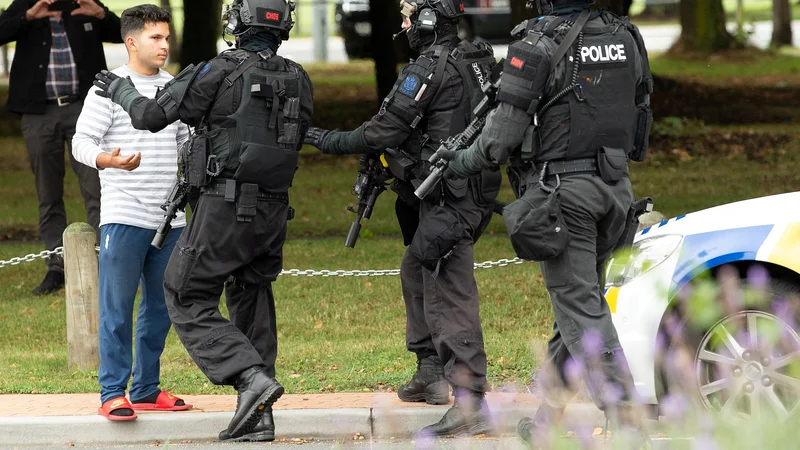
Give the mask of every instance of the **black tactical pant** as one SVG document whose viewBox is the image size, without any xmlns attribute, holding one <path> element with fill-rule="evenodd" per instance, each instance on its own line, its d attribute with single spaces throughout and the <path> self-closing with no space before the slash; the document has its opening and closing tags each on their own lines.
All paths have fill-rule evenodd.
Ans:
<svg viewBox="0 0 800 450">
<path fill-rule="evenodd" d="M 276 280 L 282 268 L 282 250 L 286 235 L 286 224 L 288 213 L 288 198 L 259 198 L 252 222 L 237 222 L 235 202 L 228 202 L 221 196 L 205 193 L 200 196 L 190 221 L 179 240 L 167 266 L 164 285 L 169 314 L 178 336 L 197 365 L 214 384 L 231 384 L 234 377 L 251 366 L 263 366 L 274 377 L 277 352 L 277 336 L 274 299 L 271 283 Z M 224 286 L 226 286 L 226 301 L 231 319 L 224 318 L 219 310 L 219 302 Z"/>
<path fill-rule="evenodd" d="M 438 354 L 444 366 L 445 377 L 454 388 L 461 388 L 478 393 L 484 392 L 486 380 L 486 358 L 479 315 L 479 300 L 477 286 L 473 272 L 474 255 L 473 246 L 491 220 L 492 204 L 477 202 L 471 185 L 462 199 L 455 199 L 446 195 L 443 207 L 457 216 L 461 221 L 464 231 L 449 257 L 440 264 L 438 272 L 425 268 L 412 250 L 417 240 L 422 238 L 427 219 L 434 215 L 438 202 L 425 200 L 420 204 L 419 226 L 402 259 L 400 271 L 402 290 L 406 308 L 407 320 L 406 335 L 407 349 L 422 358 Z"/>
<path fill-rule="evenodd" d="M 625 227 L 625 219 L 633 198 L 630 180 L 626 177 L 613 186 L 607 184 L 597 175 L 584 173 L 562 176 L 560 191 L 561 208 L 571 239 L 567 249 L 558 257 L 541 263 L 543 278 L 550 295 L 555 317 L 553 335 L 548 345 L 549 366 L 556 371 L 551 377 L 544 375 L 542 382 L 545 399 L 553 406 L 564 406 L 565 397 L 556 395 L 556 386 L 565 387 L 570 395 L 575 390 L 574 373 L 582 375 L 597 406 L 607 411 L 609 407 L 632 400 L 633 378 L 619 342 L 608 305 L 599 282 L 604 267 Z M 547 194 L 534 185 L 529 187 L 545 198 Z M 573 371 L 567 366 L 576 363 Z"/>
</svg>

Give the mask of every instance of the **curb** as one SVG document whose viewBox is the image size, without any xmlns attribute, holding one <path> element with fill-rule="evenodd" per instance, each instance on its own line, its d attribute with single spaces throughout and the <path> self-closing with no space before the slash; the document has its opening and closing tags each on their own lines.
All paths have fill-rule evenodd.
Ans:
<svg viewBox="0 0 800 450">
<path fill-rule="evenodd" d="M 0 447 L 40 445 L 91 444 L 128 444 L 148 442 L 216 441 L 219 431 L 227 427 L 233 412 L 205 412 L 201 413 L 173 413 L 141 414 L 137 420 L 130 422 L 112 422 L 98 415 L 70 416 L 0 417 Z M 320 409 L 274 410 L 277 439 L 312 438 L 322 440 L 352 440 L 357 433 L 366 438 L 412 438 L 423 427 L 437 422 L 450 406 L 427 406 L 418 408 L 387 408 L 383 407 Z M 499 405 L 491 408 L 498 435 L 513 434 L 520 418 L 533 415 L 539 405 Z M 605 422 L 604 414 L 591 403 L 575 403 L 568 406 L 564 420 L 565 426 L 602 426 Z"/>
</svg>

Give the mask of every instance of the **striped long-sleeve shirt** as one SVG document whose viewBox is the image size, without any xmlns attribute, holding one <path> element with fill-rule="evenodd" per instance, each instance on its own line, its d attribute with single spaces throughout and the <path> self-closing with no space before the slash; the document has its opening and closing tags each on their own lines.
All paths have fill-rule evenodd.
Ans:
<svg viewBox="0 0 800 450">
<path fill-rule="evenodd" d="M 100 171 L 101 193 L 101 214 L 100 225 L 111 224 L 123 224 L 149 229 L 157 229 L 164 217 L 164 212 L 160 207 L 166 198 L 176 177 L 177 167 L 177 150 L 189 138 L 189 129 L 184 123 L 176 122 L 156 133 L 133 128 L 129 115 L 118 105 L 94 93 L 98 88 L 93 88 L 87 96 L 77 123 L 72 148 L 73 155 L 79 162 L 95 168 L 98 155 L 102 152 L 109 153 L 119 147 L 123 157 L 141 151 L 141 164 L 133 171 L 109 168 Z M 156 91 L 174 77 L 162 70 L 155 76 L 145 76 L 135 72 L 126 65 L 112 71 L 121 77 L 130 77 L 139 92 L 149 98 L 154 98 Z M 180 211 L 172 223 L 173 228 L 186 225 L 185 215 Z"/>
</svg>

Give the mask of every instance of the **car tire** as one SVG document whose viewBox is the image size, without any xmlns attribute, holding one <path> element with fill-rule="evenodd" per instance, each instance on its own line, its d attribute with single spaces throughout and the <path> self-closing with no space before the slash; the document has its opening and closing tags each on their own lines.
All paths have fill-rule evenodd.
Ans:
<svg viewBox="0 0 800 450">
<path fill-rule="evenodd" d="M 752 304 L 745 301 L 735 306 L 725 298 L 718 314 L 703 325 L 693 325 L 690 311 L 679 306 L 668 311 L 662 322 L 658 340 L 666 350 L 656 351 L 657 395 L 662 414 L 670 415 L 665 407 L 677 403 L 689 404 L 710 412 L 733 424 L 754 420 L 772 420 L 785 421 L 796 417 L 800 407 L 800 379 L 789 371 L 790 367 L 800 365 L 800 340 L 797 307 L 791 300 L 800 297 L 800 288 L 797 284 L 781 279 L 771 279 L 760 292 L 763 301 Z M 724 298 L 726 281 L 717 281 Z"/>
</svg>

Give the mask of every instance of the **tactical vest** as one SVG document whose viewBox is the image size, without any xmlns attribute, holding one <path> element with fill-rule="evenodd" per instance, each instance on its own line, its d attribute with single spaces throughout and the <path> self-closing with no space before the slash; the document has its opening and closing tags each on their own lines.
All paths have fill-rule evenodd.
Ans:
<svg viewBox="0 0 800 450">
<path fill-rule="evenodd" d="M 406 77 L 398 79 L 381 108 L 388 110 L 406 120 L 414 130 L 401 147 L 404 156 L 390 150 L 385 155 L 390 167 L 402 166 L 406 169 L 394 174 L 399 179 L 409 182 L 409 164 L 416 169 L 422 169 L 419 161 L 426 161 L 438 147 L 439 141 L 462 131 L 472 119 L 472 109 L 484 98 L 481 89 L 482 83 L 488 79 L 492 67 L 496 62 L 490 49 L 462 40 L 451 51 L 447 46 L 437 45 L 423 52 L 413 63 L 407 66 Z M 432 88 L 437 89 L 441 86 L 445 68 L 448 63 L 454 66 L 462 79 L 464 94 L 463 100 L 458 107 L 450 110 L 450 120 L 441 120 L 434 129 L 418 106 L 419 101 L 426 90 Z M 415 170 L 423 175 L 428 173 L 423 170 Z M 397 164 L 400 158 L 405 158 L 402 164 Z M 428 93 L 432 99 L 436 93 Z"/>
<path fill-rule="evenodd" d="M 216 98 L 232 93 L 236 80 L 243 79 L 241 97 L 236 111 L 224 118 L 214 118 L 202 132 L 210 138 L 210 152 L 208 164 L 209 175 L 232 174 L 238 183 L 255 183 L 266 192 L 283 193 L 289 189 L 296 169 L 298 160 L 300 99 L 303 94 L 300 68 L 294 65 L 287 64 L 284 59 L 268 50 L 257 54 L 239 49 L 228 53 L 239 61 L 236 70 L 226 77 Z"/>
<path fill-rule="evenodd" d="M 544 98 L 540 103 L 541 115 L 536 117 L 538 124 L 531 139 L 527 139 L 523 146 L 523 153 L 531 152 L 535 163 L 557 160 L 572 160 L 595 157 L 602 147 L 621 149 L 627 154 L 632 151 L 634 129 L 636 125 L 637 111 L 634 97 L 636 88 L 635 67 L 639 62 L 635 60 L 636 44 L 621 19 L 605 13 L 600 16 L 606 24 L 601 26 L 587 24 L 573 46 L 567 54 L 565 80 L 559 80 L 558 92 L 567 95 Z M 560 42 L 571 24 L 562 17 L 546 16 L 529 25 L 530 30 Z"/>
</svg>

